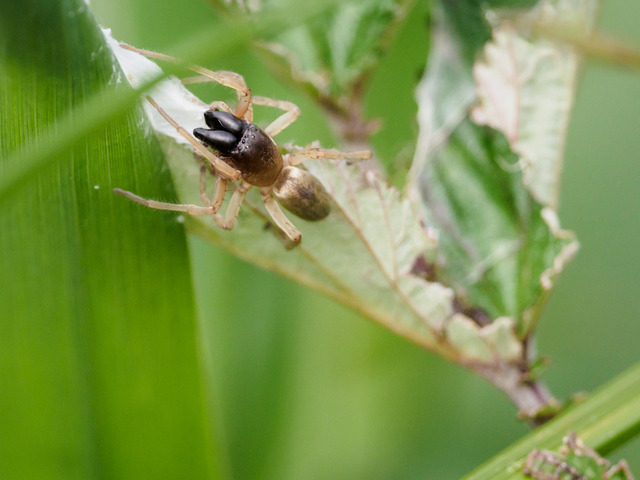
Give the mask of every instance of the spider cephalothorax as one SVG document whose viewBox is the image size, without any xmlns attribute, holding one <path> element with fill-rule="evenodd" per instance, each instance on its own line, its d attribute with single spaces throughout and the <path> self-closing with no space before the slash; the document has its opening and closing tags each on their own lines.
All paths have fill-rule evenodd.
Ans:
<svg viewBox="0 0 640 480">
<path fill-rule="evenodd" d="M 283 167 L 283 159 L 279 149 L 271 137 L 254 124 L 243 120 L 228 112 L 208 110 L 204 114 L 205 121 L 210 129 L 196 128 L 193 132 L 194 136 L 220 153 L 225 161 L 241 172 L 243 180 L 252 185 L 262 187 L 273 185 Z"/>
<path fill-rule="evenodd" d="M 317 148 L 294 148 L 294 152 L 283 155 L 272 138 L 298 118 L 300 112 L 299 107 L 289 102 L 262 97 L 252 96 L 242 77 L 236 73 L 224 71 L 216 72 L 196 66 L 190 66 L 200 76 L 182 82 L 187 83 L 213 81 L 235 89 L 238 94 L 238 104 L 234 112 L 223 102 L 214 102 L 204 113 L 204 119 L 208 128 L 195 128 L 192 136 L 165 112 L 151 97 L 147 99 L 167 121 L 192 145 L 197 156 L 204 158 L 210 165 L 210 169 L 203 166 L 201 172 L 200 193 L 204 205 L 166 203 L 142 198 L 130 192 L 115 188 L 115 192 L 151 208 L 185 212 L 194 215 L 211 215 L 219 226 L 226 229 L 233 228 L 246 192 L 253 187 L 259 187 L 265 208 L 275 223 L 295 245 L 301 241 L 301 235 L 297 228 L 289 221 L 275 201 L 274 196 L 284 208 L 303 219 L 313 221 L 324 219 L 330 212 L 331 198 L 319 180 L 308 172 L 295 166 L 309 158 L 350 159 L 370 158 L 371 153 L 367 151 L 345 153 Z M 253 104 L 278 108 L 286 111 L 263 130 L 252 122 Z M 223 202 L 228 182 L 240 181 L 235 189 L 223 218 L 218 212 Z M 213 198 L 209 199 L 206 190 L 206 174 L 211 171 L 217 178 Z M 151 57 L 174 61 L 172 57 L 123 45 L 126 49 Z"/>
</svg>

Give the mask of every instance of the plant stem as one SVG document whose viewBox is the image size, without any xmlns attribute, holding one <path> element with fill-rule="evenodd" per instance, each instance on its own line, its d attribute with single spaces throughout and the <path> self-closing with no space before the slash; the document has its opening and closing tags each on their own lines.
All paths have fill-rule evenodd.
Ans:
<svg viewBox="0 0 640 480">
<path fill-rule="evenodd" d="M 484 378 L 507 395 L 518 409 L 519 418 L 528 420 L 532 426 L 539 426 L 552 418 L 558 410 L 559 403 L 550 393 L 546 386 L 539 380 L 532 380 L 526 372 L 510 364 L 502 363 L 497 366 L 470 365 L 470 369 Z"/>
<path fill-rule="evenodd" d="M 562 439 L 569 431 L 573 431 L 590 447 L 595 449 L 600 455 L 605 455 L 640 433 L 640 362 L 589 396 L 584 402 L 574 405 L 543 426 L 537 429 L 462 479 L 465 480 L 507 480 L 524 479 L 521 469 L 522 464 L 527 455 L 536 448 L 541 449 L 556 449 L 561 445 Z"/>
</svg>

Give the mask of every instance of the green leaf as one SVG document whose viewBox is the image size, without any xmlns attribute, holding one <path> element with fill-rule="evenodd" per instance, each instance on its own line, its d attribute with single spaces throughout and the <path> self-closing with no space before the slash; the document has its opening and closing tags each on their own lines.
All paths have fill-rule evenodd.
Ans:
<svg viewBox="0 0 640 480">
<path fill-rule="evenodd" d="M 22 183 L 7 190 L 0 211 L 0 421 L 3 433 L 0 443 L 0 477 L 9 479 L 166 478 L 215 478 L 220 469 L 200 372 L 189 264 L 183 227 L 172 220 L 158 222 L 112 196 L 111 187 L 132 180 L 140 191 L 171 192 L 157 141 L 139 128 L 147 123 L 140 110 L 113 117 L 109 124 L 81 125 L 93 133 L 88 139 L 65 136 L 48 159 Z M 73 0 L 16 2 L 11 0 L 0 4 L 0 100 L 3 112 L 0 127 L 0 172 L 15 172 L 23 166 L 13 163 L 25 151 L 35 151 L 33 145 L 92 97 L 94 109 L 113 107 L 96 101 L 98 93 L 113 87 L 119 71 L 85 3 Z M 120 87 L 121 98 L 134 98 Z M 92 111 L 94 120 L 101 112 Z"/>
<path fill-rule="evenodd" d="M 360 93 L 362 85 L 377 64 L 396 28 L 413 6 L 414 0 L 381 0 L 376 2 L 341 3 L 312 21 L 284 31 L 279 35 L 261 44 L 263 54 L 270 56 L 274 65 L 283 75 L 309 91 L 323 106 L 329 106 L 330 110 L 341 109 L 346 111 Z"/>
<path fill-rule="evenodd" d="M 493 40 L 484 46 L 481 26 L 471 29 L 472 35 L 462 32 L 449 2 L 443 2 L 444 7 L 436 12 L 435 40 L 428 70 L 418 91 L 420 136 L 413 172 L 413 186 L 425 217 L 439 232 L 438 278 L 453 288 L 460 302 L 473 311 L 480 311 L 493 319 L 505 316 L 514 319 L 517 335 L 525 339 L 531 330 L 555 278 L 578 248 L 573 235 L 560 229 L 556 211 L 564 144 L 576 81 L 578 58 L 573 50 L 544 40 L 533 39 L 514 29 L 500 14 L 492 13 L 498 20 L 492 30 Z M 542 1 L 528 15 L 549 20 L 569 17 L 577 24 L 590 25 L 593 21 L 596 3 L 561 1 Z"/>
</svg>

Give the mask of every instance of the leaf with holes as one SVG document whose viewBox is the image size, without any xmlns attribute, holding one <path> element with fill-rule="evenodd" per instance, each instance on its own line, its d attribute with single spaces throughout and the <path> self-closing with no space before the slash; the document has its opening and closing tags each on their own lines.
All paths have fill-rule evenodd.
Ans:
<svg viewBox="0 0 640 480">
<path fill-rule="evenodd" d="M 428 69 L 418 89 L 420 136 L 409 189 L 423 215 L 439 231 L 439 248 L 435 263 L 437 278 L 454 290 L 463 310 L 484 319 L 490 326 L 480 328 L 473 336 L 478 345 L 484 331 L 507 319 L 510 323 L 500 336 L 510 338 L 505 345 L 521 343 L 521 366 L 531 363 L 535 352 L 530 343 L 532 330 L 556 277 L 578 248 L 572 233 L 560 229 L 556 211 L 563 150 L 576 81 L 578 57 L 570 48 L 528 35 L 512 26 L 571 19 L 584 30 L 594 23 L 596 1 L 544 0 L 519 16 L 493 11 L 494 26 L 476 24 L 476 36 L 470 36 L 456 27 L 460 21 L 448 3 L 437 11 L 433 46 Z M 504 375 L 484 372 L 496 384 L 505 379 Z"/>
</svg>

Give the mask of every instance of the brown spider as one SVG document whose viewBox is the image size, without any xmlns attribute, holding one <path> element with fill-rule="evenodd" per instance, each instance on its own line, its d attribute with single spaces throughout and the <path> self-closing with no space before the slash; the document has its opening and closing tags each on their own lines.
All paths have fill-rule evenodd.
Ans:
<svg viewBox="0 0 640 480">
<path fill-rule="evenodd" d="M 274 195 L 283 207 L 302 219 L 313 221 L 324 219 L 329 213 L 331 198 L 318 179 L 308 172 L 297 167 L 307 158 L 346 159 L 368 159 L 372 154 L 368 151 L 359 151 L 347 153 L 317 148 L 297 148 L 291 153 L 282 155 L 273 137 L 296 120 L 300 113 L 299 107 L 290 102 L 252 95 L 241 75 L 227 71 L 213 71 L 197 66 L 189 66 L 199 76 L 182 80 L 183 84 L 202 82 L 216 82 L 237 91 L 238 103 L 234 112 L 222 101 L 213 102 L 203 115 L 208 128 L 195 128 L 192 136 L 164 111 L 150 96 L 146 98 L 156 109 L 192 146 L 197 155 L 207 160 L 217 178 L 212 199 L 206 194 L 206 175 L 209 169 L 202 165 L 200 180 L 200 193 L 204 205 L 168 203 L 145 199 L 127 191 L 114 188 L 114 192 L 151 208 L 184 212 L 194 215 L 211 215 L 220 227 L 231 230 L 235 225 L 242 202 L 247 191 L 254 186 L 259 188 L 267 211 L 275 223 L 295 245 L 301 241 L 301 233 L 286 217 L 274 199 Z M 285 112 L 263 130 L 253 123 L 253 104 L 281 109 Z M 233 193 L 224 218 L 218 212 L 223 202 L 228 183 L 240 180 Z M 176 62 L 175 58 L 157 53 L 139 49 L 123 44 L 123 48 L 150 57 Z"/>
</svg>

